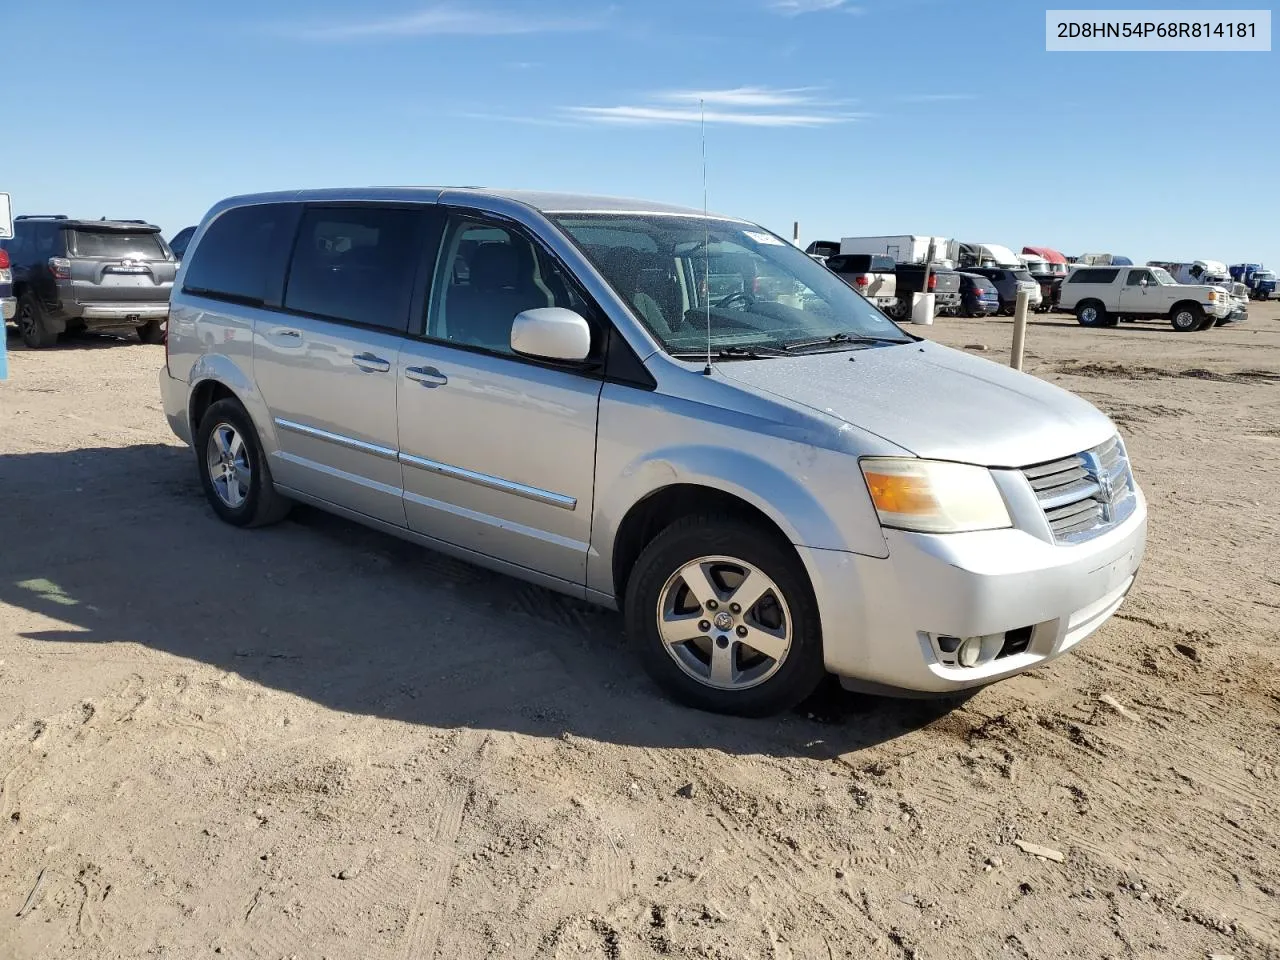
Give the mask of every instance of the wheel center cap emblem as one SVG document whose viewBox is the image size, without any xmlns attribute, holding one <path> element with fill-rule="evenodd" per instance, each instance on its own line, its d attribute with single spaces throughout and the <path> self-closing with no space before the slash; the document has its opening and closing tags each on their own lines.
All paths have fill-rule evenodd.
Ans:
<svg viewBox="0 0 1280 960">
<path fill-rule="evenodd" d="M 734 620 L 731 614 L 725 611 L 721 611 L 716 614 L 713 621 L 716 628 L 723 631 L 729 630 L 733 625 Z"/>
</svg>

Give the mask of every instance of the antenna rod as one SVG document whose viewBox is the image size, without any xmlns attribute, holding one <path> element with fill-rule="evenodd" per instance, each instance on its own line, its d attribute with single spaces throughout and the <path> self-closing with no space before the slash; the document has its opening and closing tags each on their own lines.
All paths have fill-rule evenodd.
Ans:
<svg viewBox="0 0 1280 960">
<path fill-rule="evenodd" d="M 709 223 L 708 200 L 705 108 L 705 99 L 700 97 L 702 156 L 702 171 L 704 202 L 704 266 L 706 291 L 704 295 L 706 314 L 707 336 L 707 359 L 704 375 L 712 375 L 712 340 L 710 286 L 709 242 Z"/>
</svg>

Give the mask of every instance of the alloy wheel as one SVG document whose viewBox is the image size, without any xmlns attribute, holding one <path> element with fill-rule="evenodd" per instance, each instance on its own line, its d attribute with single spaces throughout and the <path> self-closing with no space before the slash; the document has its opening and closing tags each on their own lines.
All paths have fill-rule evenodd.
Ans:
<svg viewBox="0 0 1280 960">
<path fill-rule="evenodd" d="M 779 670 L 790 651 L 793 638 L 793 620 L 782 592 L 768 575 L 742 560 L 721 556 L 703 557 L 686 563 L 670 577 L 659 594 L 656 625 L 665 649 L 684 673 L 700 683 L 721 690 L 745 690 L 765 682 Z"/>
<path fill-rule="evenodd" d="M 238 509 L 245 503 L 251 489 L 252 469 L 249 462 L 247 446 L 235 427 L 224 422 L 218 424 L 210 434 L 206 455 L 206 461 L 214 492 L 221 502 L 231 509 Z"/>
</svg>

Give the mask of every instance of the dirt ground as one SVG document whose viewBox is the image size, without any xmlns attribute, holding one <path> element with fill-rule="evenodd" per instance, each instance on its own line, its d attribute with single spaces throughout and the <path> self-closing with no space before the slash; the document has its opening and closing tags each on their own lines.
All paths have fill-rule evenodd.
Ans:
<svg viewBox="0 0 1280 960">
<path fill-rule="evenodd" d="M 1255 306 L 1248 324 L 1183 336 L 1157 324 L 1085 331 L 1068 318 L 1032 322 L 1027 369 L 1093 400 L 1120 424 L 1151 505 L 1149 553 L 1135 590 L 1119 614 L 1075 654 L 957 704 L 860 698 L 829 688 L 796 713 L 765 722 L 703 716 L 663 701 L 627 652 L 618 617 L 307 510 L 275 529 L 245 533 L 218 523 L 202 498 L 191 454 L 167 432 L 154 379 L 164 350 L 99 336 L 32 353 L 10 336 L 10 378 L 0 394 L 0 958 L 224 958 L 374 960 L 502 958 L 971 958 L 1280 957 L 1280 305 Z M 927 335 L 997 360 L 1008 358 L 1009 320 L 941 320 Z"/>
</svg>

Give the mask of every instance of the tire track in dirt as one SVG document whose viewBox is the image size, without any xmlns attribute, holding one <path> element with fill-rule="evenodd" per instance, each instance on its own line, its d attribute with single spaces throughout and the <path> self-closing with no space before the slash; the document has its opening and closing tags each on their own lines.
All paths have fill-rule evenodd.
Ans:
<svg viewBox="0 0 1280 960">
<path fill-rule="evenodd" d="M 485 748 L 491 742 L 490 735 L 476 730 L 466 730 L 460 734 L 455 748 L 463 751 L 464 759 L 453 770 L 428 841 L 434 848 L 429 852 L 430 862 L 425 873 L 417 882 L 409 925 L 401 948 L 397 953 L 397 960 L 435 960 L 444 918 L 450 905 L 450 886 L 458 858 L 457 842 L 466 810 L 482 765 Z"/>
</svg>

